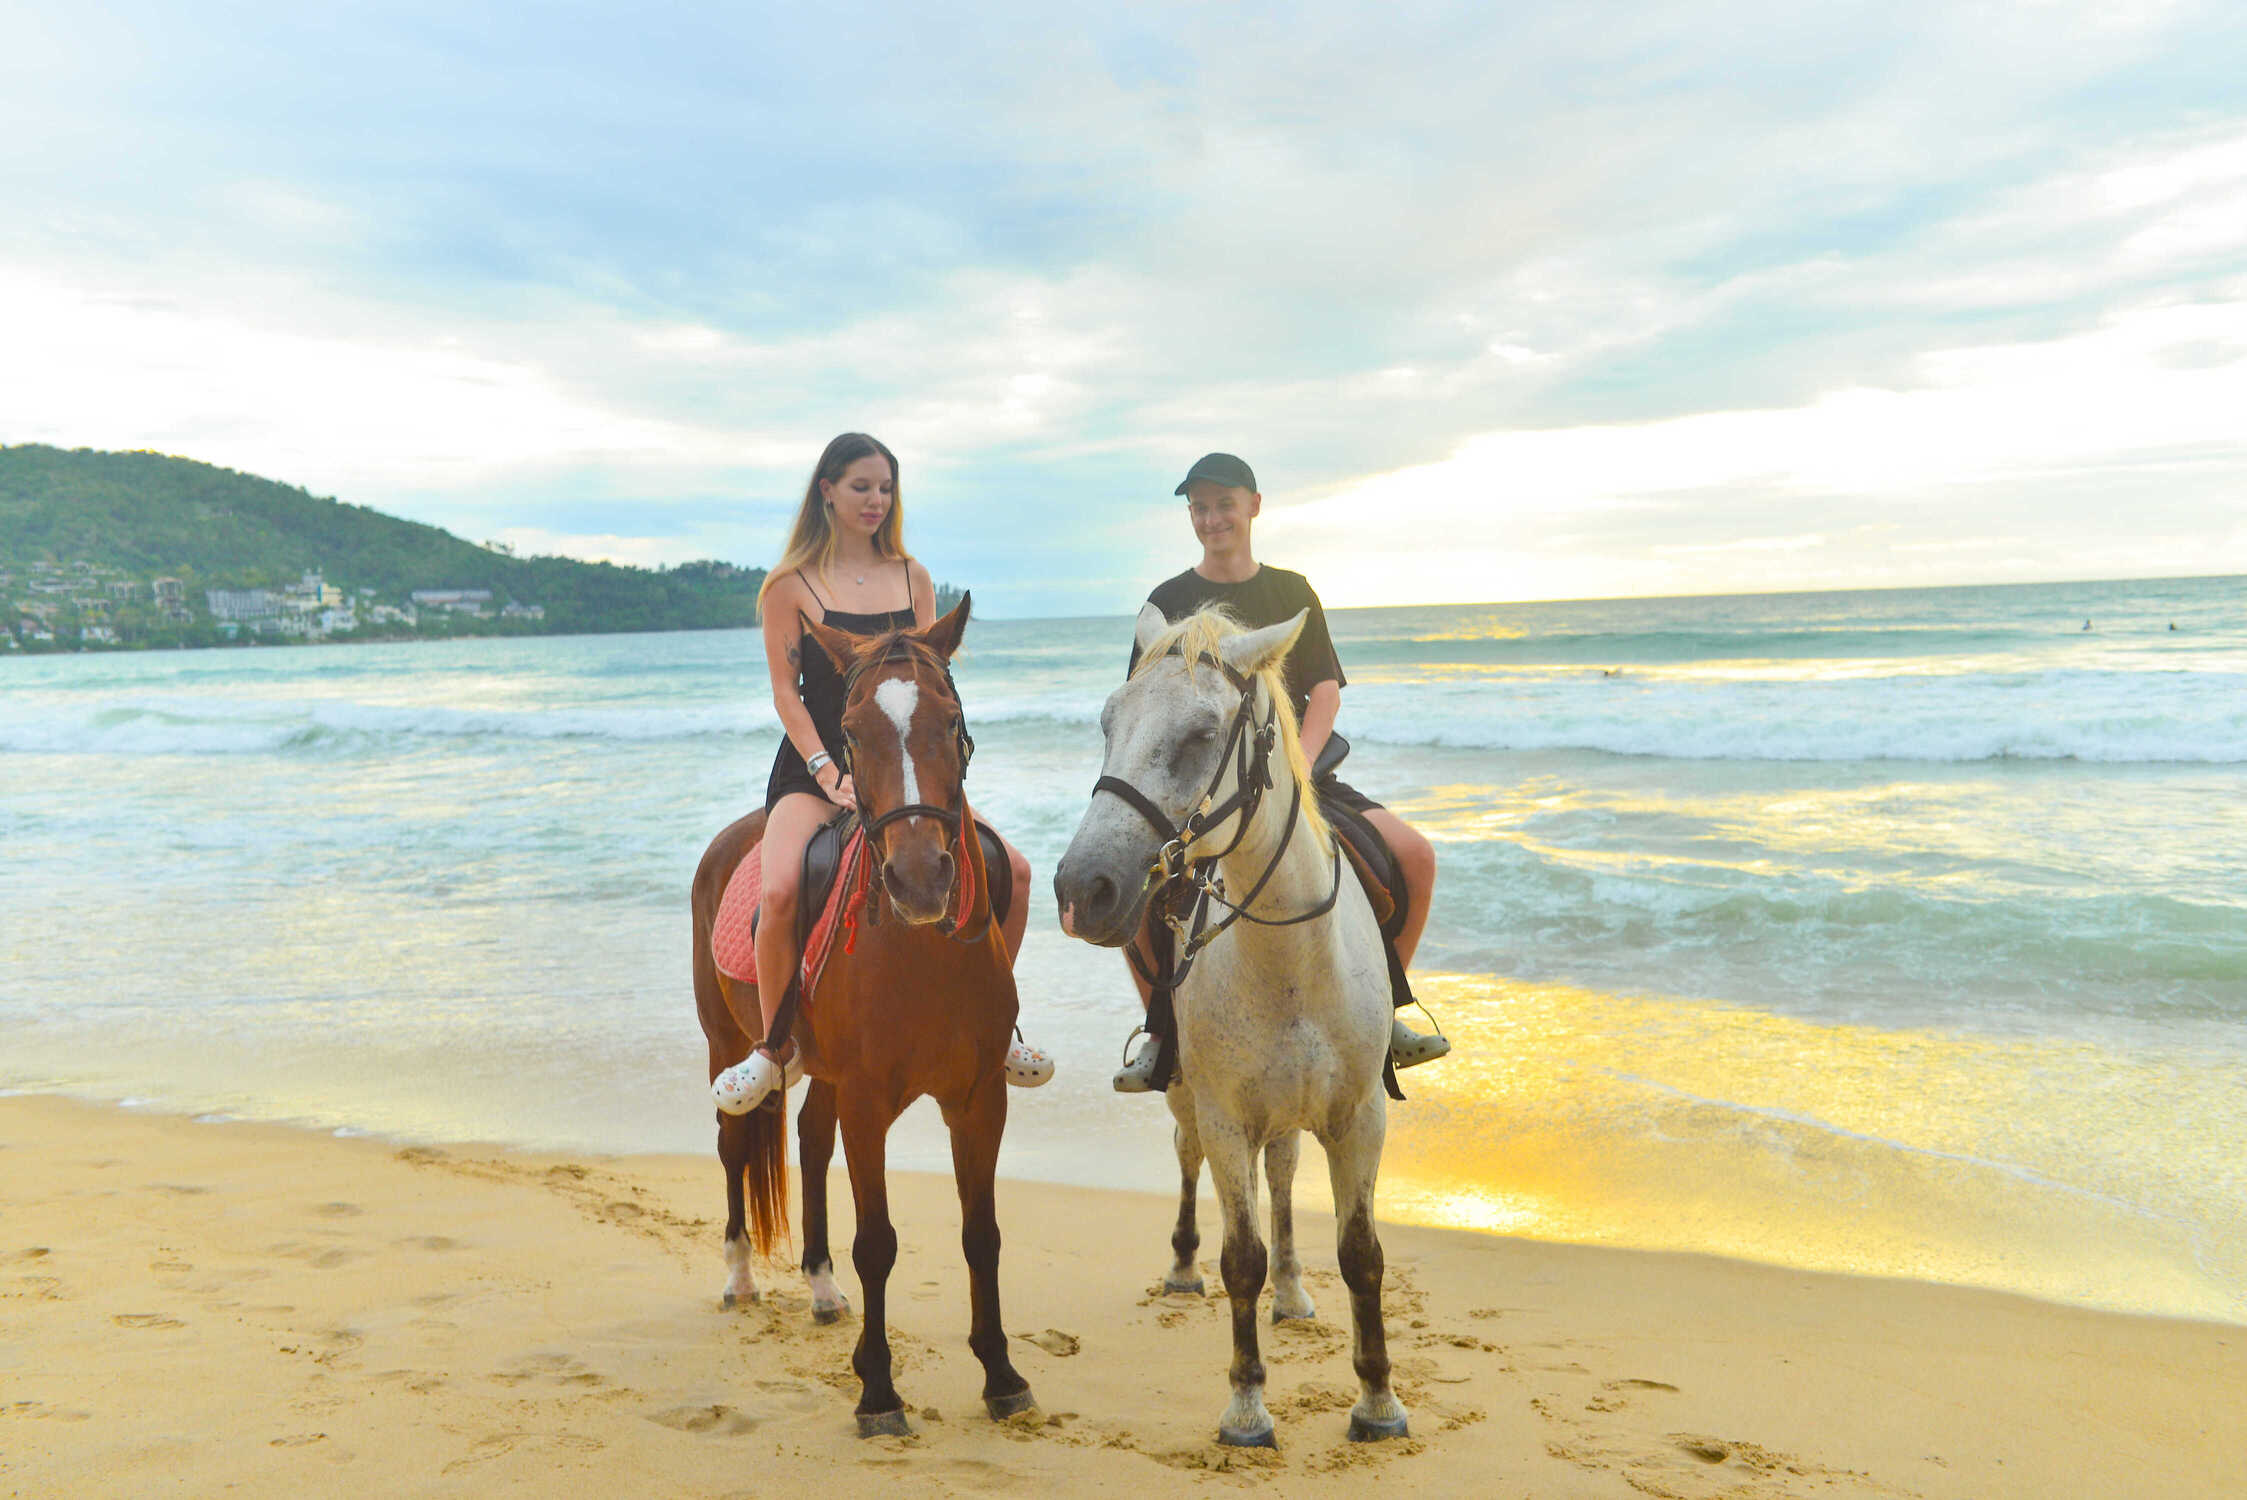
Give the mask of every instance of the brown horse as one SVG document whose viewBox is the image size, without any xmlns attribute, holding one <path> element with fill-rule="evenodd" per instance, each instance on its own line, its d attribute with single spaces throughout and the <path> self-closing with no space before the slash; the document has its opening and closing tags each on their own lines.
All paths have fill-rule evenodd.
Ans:
<svg viewBox="0 0 2247 1500">
<path fill-rule="evenodd" d="M 861 1435 L 908 1432 L 886 1334 L 886 1283 L 898 1250 L 885 1190 L 885 1138 L 896 1116 L 921 1095 L 936 1099 L 949 1129 L 971 1281 L 971 1349 L 985 1368 L 984 1401 L 994 1420 L 1032 1407 L 1029 1385 L 1010 1363 L 999 1307 L 994 1172 L 1009 1103 L 1003 1068 L 1017 1013 L 1016 991 L 962 785 L 970 744 L 947 666 L 966 628 L 966 598 L 930 627 L 863 639 L 807 621 L 807 631 L 847 681 L 843 727 L 874 875 L 853 942 L 838 945 L 791 1031 L 810 1082 L 798 1120 L 804 1200 L 804 1266 L 820 1322 L 843 1315 L 828 1248 L 827 1175 L 839 1124 L 857 1213 L 853 1256 L 865 1299 L 863 1329 L 851 1362 L 863 1385 L 857 1412 Z M 785 1230 L 785 1118 L 777 1096 L 741 1116 L 719 1115 L 719 1151 L 728 1191 L 726 1306 L 757 1295 L 748 1273 L 750 1245 L 765 1256 Z M 737 864 L 754 856 L 765 815 L 758 811 L 721 831 L 704 854 L 693 885 L 694 979 L 712 1078 L 745 1058 L 763 1030 L 756 989 L 719 972 L 709 945 L 720 898 Z"/>
</svg>

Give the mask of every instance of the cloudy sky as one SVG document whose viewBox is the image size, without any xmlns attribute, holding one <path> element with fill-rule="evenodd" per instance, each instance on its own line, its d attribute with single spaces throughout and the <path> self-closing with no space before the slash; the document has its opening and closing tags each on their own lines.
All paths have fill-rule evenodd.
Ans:
<svg viewBox="0 0 2247 1500">
<path fill-rule="evenodd" d="M 0 25 L 0 441 L 164 450 L 252 471 L 524 549 L 643 562 L 769 559 L 823 441 L 863 427 L 898 449 L 914 549 L 997 615 L 1120 612 L 1197 554 L 1173 483 L 1206 448 L 1249 457 L 1267 495 L 1259 555 L 1309 572 L 1333 605 L 2247 571 L 2247 6 L 2136 1 L 1137 6 L 1086 21 L 1042 4 L 782 6 L 124 3 L 15 0 Z"/>
</svg>

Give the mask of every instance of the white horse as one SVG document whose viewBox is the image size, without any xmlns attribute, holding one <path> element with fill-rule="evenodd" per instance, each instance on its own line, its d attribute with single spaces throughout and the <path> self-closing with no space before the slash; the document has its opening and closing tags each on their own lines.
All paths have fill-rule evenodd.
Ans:
<svg viewBox="0 0 2247 1500">
<path fill-rule="evenodd" d="M 1271 1176 L 1275 1320 L 1312 1315 L 1294 1250 L 1290 1196 L 1300 1131 L 1316 1135 L 1329 1160 L 1341 1273 L 1351 1297 L 1360 1398 L 1348 1424 L 1352 1441 L 1405 1436 L 1408 1415 L 1393 1393 L 1380 1303 L 1384 1257 L 1373 1224 L 1375 1182 L 1387 1124 L 1383 1074 L 1393 1015 L 1387 959 L 1375 915 L 1320 814 L 1279 669 L 1305 618 L 1250 632 L 1210 608 L 1172 628 L 1151 604 L 1137 621 L 1141 664 L 1104 706 L 1105 772 L 1054 880 L 1066 932 L 1099 945 L 1119 947 L 1139 931 L 1157 887 L 1190 882 L 1211 893 L 1179 928 L 1180 981 L 1174 998 L 1180 1077 L 1169 1089 L 1183 1186 L 1168 1288 L 1198 1291 L 1194 1213 L 1201 1161 L 1209 1160 L 1225 1218 L 1221 1269 L 1233 1316 L 1232 1398 L 1218 1426 L 1221 1444 L 1274 1446 L 1255 1312 L 1268 1264 L 1255 1219 L 1258 1156 Z"/>
</svg>

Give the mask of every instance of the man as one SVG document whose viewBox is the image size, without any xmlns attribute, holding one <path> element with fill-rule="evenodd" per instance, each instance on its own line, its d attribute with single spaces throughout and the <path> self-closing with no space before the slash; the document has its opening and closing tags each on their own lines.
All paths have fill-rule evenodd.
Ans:
<svg viewBox="0 0 2247 1500">
<path fill-rule="evenodd" d="M 1298 716 L 1303 752 L 1315 767 L 1332 734 L 1346 680 L 1334 651 L 1318 596 L 1301 574 L 1260 564 L 1253 555 L 1251 533 L 1262 506 L 1251 467 L 1234 455 L 1211 452 L 1196 462 L 1174 493 L 1187 497 L 1189 517 L 1205 552 L 1197 565 L 1155 587 L 1148 598 L 1173 624 L 1210 602 L 1223 605 L 1250 629 L 1275 625 L 1306 609 L 1309 615 L 1284 665 L 1284 677 Z M 1395 941 L 1399 959 L 1408 966 L 1425 925 L 1435 870 L 1435 854 L 1427 839 L 1394 814 L 1328 773 L 1316 784 L 1323 806 L 1355 809 L 1380 833 L 1397 860 L 1407 887 L 1406 919 Z M 1417 1033 L 1398 1019 L 1392 1030 L 1392 1061 L 1400 1069 L 1443 1056 L 1450 1048 L 1445 1038 Z M 1113 1078 L 1117 1092 L 1150 1092 L 1158 1048 L 1150 1038 Z M 1132 971 L 1144 1005 L 1149 997 L 1149 987 L 1136 965 Z M 1145 934 L 1133 942 L 1145 960 Z"/>
</svg>

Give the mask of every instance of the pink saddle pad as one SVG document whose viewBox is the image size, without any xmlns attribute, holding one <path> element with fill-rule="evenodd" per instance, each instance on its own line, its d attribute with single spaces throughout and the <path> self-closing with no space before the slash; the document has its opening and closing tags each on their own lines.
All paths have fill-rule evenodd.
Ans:
<svg viewBox="0 0 2247 1500">
<path fill-rule="evenodd" d="M 853 830 L 838 862 L 836 878 L 825 895 L 820 916 L 805 944 L 802 959 L 802 992 L 808 1001 L 839 933 L 848 928 L 853 934 L 844 951 L 849 951 L 855 939 L 856 916 L 868 887 L 863 828 Z M 754 941 L 755 919 L 761 900 L 761 859 L 753 854 L 739 863 L 723 894 L 711 937 L 712 956 L 720 972 L 738 983 L 756 984 L 757 973 Z"/>
</svg>

